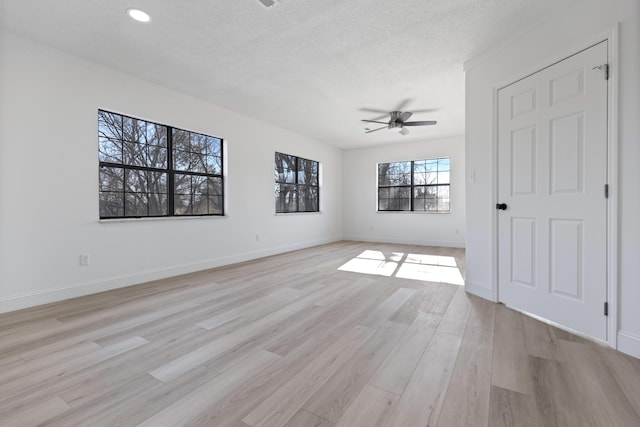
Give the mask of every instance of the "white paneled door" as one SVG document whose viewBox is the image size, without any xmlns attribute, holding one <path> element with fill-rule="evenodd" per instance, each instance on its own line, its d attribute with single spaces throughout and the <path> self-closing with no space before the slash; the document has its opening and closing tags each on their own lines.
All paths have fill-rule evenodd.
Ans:
<svg viewBox="0 0 640 427">
<path fill-rule="evenodd" d="M 498 189 L 499 299 L 507 305 L 542 317 L 601 340 L 606 340 L 606 320 L 604 309 L 607 293 L 607 208 L 605 190 L 607 179 L 607 68 L 607 42 L 602 42 L 500 90 L 498 94 Z"/>
</svg>

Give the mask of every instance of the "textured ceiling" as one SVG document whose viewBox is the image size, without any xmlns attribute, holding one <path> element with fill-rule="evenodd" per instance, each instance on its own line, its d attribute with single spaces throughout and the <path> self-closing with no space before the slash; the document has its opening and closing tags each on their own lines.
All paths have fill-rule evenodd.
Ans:
<svg viewBox="0 0 640 427">
<path fill-rule="evenodd" d="M 347 148 L 464 134 L 464 81 L 462 61 L 498 43 L 504 38 L 544 19 L 556 9 L 577 0 L 284 0 L 267 9 L 257 0 L 1 0 L 3 27 L 9 31 L 142 78 L 195 96 L 226 108 L 339 147 Z M 432 112 L 415 114 L 411 120 L 438 120 L 438 126 L 411 128 L 411 134 L 404 136 L 384 130 L 366 135 L 360 119 L 371 119 L 377 115 L 364 112 L 360 108 L 391 109 L 408 100 L 406 109 L 436 109 Z M 124 13 L 128 7 L 140 7 L 153 17 L 149 24 L 135 23 Z"/>
</svg>

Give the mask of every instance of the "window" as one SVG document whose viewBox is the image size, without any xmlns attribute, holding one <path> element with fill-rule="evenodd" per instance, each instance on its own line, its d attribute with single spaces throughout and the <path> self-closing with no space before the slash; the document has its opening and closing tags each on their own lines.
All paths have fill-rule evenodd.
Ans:
<svg viewBox="0 0 640 427">
<path fill-rule="evenodd" d="M 439 158 L 426 160 L 383 163 L 378 163 L 378 211 L 413 211 L 450 212 L 450 158 Z"/>
<path fill-rule="evenodd" d="M 222 139 L 109 112 L 98 110 L 99 157 L 99 210 L 101 219 L 139 217 L 224 215 Z"/>
<path fill-rule="evenodd" d="M 275 155 L 275 195 L 276 213 L 307 212 L 319 212 L 319 162 L 276 152 Z"/>
</svg>

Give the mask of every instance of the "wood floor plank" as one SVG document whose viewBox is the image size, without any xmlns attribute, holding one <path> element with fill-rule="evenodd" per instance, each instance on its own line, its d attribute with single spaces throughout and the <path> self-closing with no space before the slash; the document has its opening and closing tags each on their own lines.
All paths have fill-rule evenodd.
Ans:
<svg viewBox="0 0 640 427">
<path fill-rule="evenodd" d="M 490 396 L 490 420 L 489 427 L 538 427 L 543 426 L 538 414 L 535 400 L 533 396 L 506 389 L 496 386 L 492 386 Z"/>
<path fill-rule="evenodd" d="M 389 353 L 406 330 L 408 326 L 389 321 L 379 327 L 376 331 L 355 353 L 303 406 L 305 410 L 332 422 L 337 422 L 351 402 L 366 384 L 372 375 Z"/>
<path fill-rule="evenodd" d="M 586 402 L 582 401 L 576 392 L 577 385 L 564 364 L 555 360 L 531 356 L 530 364 L 534 386 L 534 395 L 540 422 L 544 425 L 548 425 L 572 427 L 579 427 L 592 425 L 592 421 L 586 416 L 588 412 L 585 406 Z"/>
<path fill-rule="evenodd" d="M 255 409 L 241 420 L 253 427 L 274 426 L 284 424 L 289 421 L 309 398 L 370 338 L 376 332 L 372 329 L 360 326 L 356 326 L 345 334 L 342 339 L 321 353 L 291 379 L 266 399 Z"/>
<path fill-rule="evenodd" d="M 330 422 L 310 413 L 303 410 L 299 410 L 289 422 L 284 427 L 333 427 L 333 423 Z"/>
<path fill-rule="evenodd" d="M 365 386 L 356 397 L 339 419 L 335 426 L 338 427 L 380 427 L 384 426 L 391 414 L 399 398 L 399 395 L 368 385 Z"/>
<path fill-rule="evenodd" d="M 416 318 L 381 365 L 376 371 L 368 383 L 374 386 L 399 395 L 402 393 L 410 379 L 418 363 L 429 343 L 441 319 L 440 315 L 421 313 Z"/>
<path fill-rule="evenodd" d="M 508 390 L 515 391 L 532 396 L 533 388 L 529 363 L 529 356 L 526 349 L 522 319 L 522 315 L 501 305 L 496 308 L 495 327 L 493 345 L 492 384 Z"/>
<path fill-rule="evenodd" d="M 240 344 L 245 340 L 265 329 L 282 321 L 295 314 L 286 308 L 276 311 L 255 322 L 241 328 L 233 334 L 225 336 L 184 355 L 160 367 L 149 372 L 153 376 L 159 380 L 168 383 L 185 373 Z"/>
<path fill-rule="evenodd" d="M 65 412 L 71 408 L 65 401 L 58 397 L 54 397 L 22 411 L 10 415 L 2 419 L 1 424 L 5 427 L 29 427 L 42 425 L 52 418 L 53 418 Z"/>
<path fill-rule="evenodd" d="M 387 425 L 392 426 L 419 426 L 436 425 L 448 386 L 450 378 L 461 343 L 461 337 L 445 333 L 436 332 L 416 368 L 392 413 Z"/>
<path fill-rule="evenodd" d="M 622 389 L 604 363 L 597 351 L 591 343 L 572 342 L 561 340 L 559 344 L 564 354 L 565 366 L 571 376 L 575 382 L 576 388 L 575 392 L 586 402 L 590 402 L 591 409 L 589 413 L 595 425 L 606 425 L 614 427 L 633 426 L 640 426 L 640 415 L 636 413 L 631 403 L 626 397 Z"/>
<path fill-rule="evenodd" d="M 161 426 L 165 427 L 178 426 L 183 426 L 204 411 L 211 405 L 220 400 L 274 362 L 282 356 L 262 350 L 256 353 L 254 357 L 248 358 L 242 366 L 225 372 L 182 398 L 140 425 L 142 427 L 150 427 Z"/>
<path fill-rule="evenodd" d="M 440 416 L 437 425 L 462 427 L 467 426 L 488 425 L 489 417 L 489 392 L 491 385 L 491 379 L 493 340 L 493 328 L 495 317 L 495 304 L 475 298 L 470 301 L 472 309 L 462 341 L 459 353 L 453 370 Z"/>
</svg>

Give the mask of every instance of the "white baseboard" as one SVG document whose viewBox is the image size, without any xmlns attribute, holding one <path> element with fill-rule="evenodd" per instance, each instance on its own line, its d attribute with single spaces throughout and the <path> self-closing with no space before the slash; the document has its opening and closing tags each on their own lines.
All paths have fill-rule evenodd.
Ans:
<svg viewBox="0 0 640 427">
<path fill-rule="evenodd" d="M 330 243 L 342 240 L 338 237 L 324 239 L 293 244 L 223 257 L 192 263 L 172 266 L 160 269 L 150 270 L 107 278 L 29 293 L 0 298 L 0 313 L 8 312 L 68 299 L 120 288 L 142 283 L 223 266 L 279 254 L 292 251 Z"/>
<path fill-rule="evenodd" d="M 618 350 L 622 352 L 637 358 L 640 358 L 640 336 L 624 331 L 619 331 L 617 335 L 617 342 Z"/>
<path fill-rule="evenodd" d="M 472 283 L 468 281 L 465 281 L 465 291 L 469 293 L 493 302 L 497 302 L 498 301 L 494 298 L 492 289 L 477 285 Z"/>
<path fill-rule="evenodd" d="M 460 248 L 465 248 L 465 242 L 447 241 L 426 240 L 414 239 L 404 239 L 364 236 L 345 236 L 344 240 L 365 242 L 378 243 L 390 243 L 414 245 L 443 247 Z"/>
</svg>

